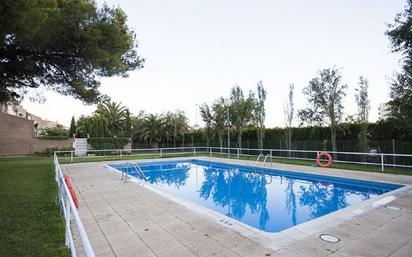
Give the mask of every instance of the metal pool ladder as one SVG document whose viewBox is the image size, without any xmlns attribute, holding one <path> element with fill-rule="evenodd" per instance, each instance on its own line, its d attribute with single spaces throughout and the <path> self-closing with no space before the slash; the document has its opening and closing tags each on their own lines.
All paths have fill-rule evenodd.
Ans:
<svg viewBox="0 0 412 257">
<path fill-rule="evenodd" d="M 257 157 L 255 165 L 257 169 L 260 157 L 264 157 L 263 166 L 261 167 L 265 167 L 266 163 L 268 157 L 272 157 L 271 156 L 270 154 L 264 155 L 262 153 Z"/>
<path fill-rule="evenodd" d="M 136 172 L 138 176 L 138 178 L 143 179 L 141 180 L 147 181 L 147 177 L 144 174 L 142 170 L 138 164 L 138 163 L 132 161 L 124 163 L 121 169 L 122 173 L 122 177 L 121 180 L 124 180 L 125 184 L 127 182 L 128 172 L 128 168 L 131 167 L 135 168 Z"/>
</svg>

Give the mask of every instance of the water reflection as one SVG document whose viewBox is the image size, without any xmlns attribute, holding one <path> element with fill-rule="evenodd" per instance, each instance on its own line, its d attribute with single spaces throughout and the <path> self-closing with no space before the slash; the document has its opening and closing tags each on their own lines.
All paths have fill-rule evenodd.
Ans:
<svg viewBox="0 0 412 257">
<path fill-rule="evenodd" d="M 215 165 L 192 162 L 179 162 L 175 163 L 143 165 L 140 166 L 146 175 L 149 183 L 156 184 L 172 193 L 198 203 L 228 216 L 265 231 L 276 232 L 326 214 L 367 199 L 374 195 L 382 194 L 386 190 L 339 183 L 332 184 L 308 179 L 276 175 L 264 175 L 253 168 L 249 170 L 241 168 L 225 167 Z"/>
</svg>

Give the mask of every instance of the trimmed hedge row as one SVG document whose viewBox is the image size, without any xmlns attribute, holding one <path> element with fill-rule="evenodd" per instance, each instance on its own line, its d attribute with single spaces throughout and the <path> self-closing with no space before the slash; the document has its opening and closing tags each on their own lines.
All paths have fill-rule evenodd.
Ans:
<svg viewBox="0 0 412 257">
<path fill-rule="evenodd" d="M 88 142 L 95 150 L 108 149 L 123 149 L 125 145 L 129 143 L 129 138 L 117 137 L 101 137 L 97 138 L 88 138 Z"/>
</svg>

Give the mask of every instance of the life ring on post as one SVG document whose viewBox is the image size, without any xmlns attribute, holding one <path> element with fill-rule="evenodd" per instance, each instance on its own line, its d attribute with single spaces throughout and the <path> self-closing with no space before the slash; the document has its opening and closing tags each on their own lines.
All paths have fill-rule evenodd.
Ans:
<svg viewBox="0 0 412 257">
<path fill-rule="evenodd" d="M 71 179 L 68 174 L 65 174 L 64 177 L 65 182 L 69 190 L 70 194 L 72 198 L 76 208 L 78 208 L 78 206 L 79 202 L 76 194 L 74 188 L 73 184 L 71 180 Z"/>
<path fill-rule="evenodd" d="M 333 158 L 332 157 L 328 152 L 324 151 L 322 152 L 321 152 L 317 155 L 316 162 L 318 166 L 323 168 L 327 168 L 331 166 L 333 162 Z M 322 157 L 326 157 L 328 159 L 327 163 L 320 162 Z"/>
</svg>

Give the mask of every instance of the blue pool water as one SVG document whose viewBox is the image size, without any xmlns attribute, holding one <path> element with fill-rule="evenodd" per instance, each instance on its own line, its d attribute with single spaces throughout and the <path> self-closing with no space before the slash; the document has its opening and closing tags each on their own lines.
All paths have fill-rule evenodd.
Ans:
<svg viewBox="0 0 412 257">
<path fill-rule="evenodd" d="M 139 164 L 150 184 L 168 191 L 171 195 L 186 199 L 194 202 L 266 232 L 278 232 L 293 226 L 316 218 L 374 197 L 401 187 L 398 185 L 324 176 L 295 172 L 251 167 L 247 166 L 199 160 L 178 161 L 143 162 Z M 112 164 L 111 166 L 120 170 L 123 164 Z M 130 170 L 131 175 L 137 176 L 136 171 Z"/>
</svg>

